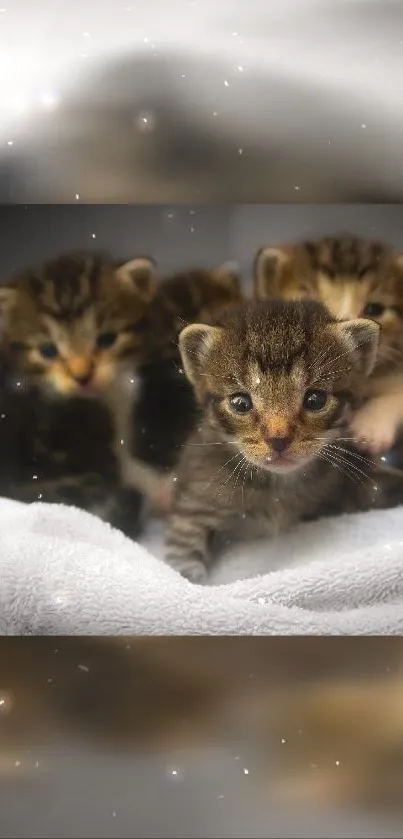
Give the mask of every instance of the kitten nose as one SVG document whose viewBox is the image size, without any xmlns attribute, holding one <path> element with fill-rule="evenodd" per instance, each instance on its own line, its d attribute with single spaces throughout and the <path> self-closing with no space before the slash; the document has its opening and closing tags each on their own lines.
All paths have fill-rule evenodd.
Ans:
<svg viewBox="0 0 403 839">
<path fill-rule="evenodd" d="M 275 437 L 270 437 L 266 439 L 268 443 L 276 454 L 280 454 L 283 453 L 292 440 L 290 436 L 281 437 L 277 436 Z"/>
<path fill-rule="evenodd" d="M 91 359 L 85 356 L 75 356 L 70 358 L 68 364 L 68 369 L 71 376 L 77 384 L 84 386 L 88 384 L 93 375 L 94 369 L 94 365 Z"/>
<path fill-rule="evenodd" d="M 78 376 L 74 376 L 75 381 L 81 386 L 85 386 L 91 381 L 92 377 L 92 371 L 82 375 Z"/>
</svg>

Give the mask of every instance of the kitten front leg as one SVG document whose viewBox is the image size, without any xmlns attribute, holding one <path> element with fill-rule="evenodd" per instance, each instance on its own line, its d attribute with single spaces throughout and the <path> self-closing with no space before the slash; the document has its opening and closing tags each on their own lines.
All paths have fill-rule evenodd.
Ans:
<svg viewBox="0 0 403 839">
<path fill-rule="evenodd" d="M 131 454 L 132 450 L 132 412 L 134 395 L 126 392 L 124 383 L 117 379 L 112 386 L 104 395 L 104 401 L 114 421 L 115 431 L 113 450 L 118 463 L 121 482 L 125 488 L 135 490 L 147 498 L 155 512 L 164 515 L 169 511 L 171 503 L 172 485 L 172 476 L 161 473 L 154 468 L 139 460 Z"/>
<path fill-rule="evenodd" d="M 357 443 L 364 449 L 374 454 L 386 452 L 392 447 L 395 442 L 399 428 L 403 421 L 403 393 L 380 396 L 369 400 L 355 415 L 350 424 L 350 430 L 356 439 Z"/>
<path fill-rule="evenodd" d="M 131 457 L 122 459 L 121 464 L 121 479 L 124 486 L 137 490 L 147 497 L 155 511 L 161 514 L 167 514 L 171 508 L 173 485 L 173 477 L 170 473 L 167 475 L 160 472 L 135 458 Z"/>
<path fill-rule="evenodd" d="M 166 561 L 183 576 L 195 583 L 201 583 L 207 578 L 207 566 L 210 558 L 209 553 L 209 541 L 211 534 L 219 529 L 221 516 L 218 508 L 214 510 L 203 505 L 203 501 L 191 496 L 191 492 L 184 492 L 174 500 L 173 511 L 169 520 L 166 541 Z"/>
</svg>

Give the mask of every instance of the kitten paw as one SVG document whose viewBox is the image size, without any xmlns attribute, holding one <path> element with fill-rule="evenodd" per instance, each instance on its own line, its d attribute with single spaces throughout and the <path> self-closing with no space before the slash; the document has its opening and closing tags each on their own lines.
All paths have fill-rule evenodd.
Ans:
<svg viewBox="0 0 403 839">
<path fill-rule="evenodd" d="M 170 564 L 184 577 L 195 584 L 202 584 L 207 578 L 207 571 L 202 561 L 197 559 L 185 559 L 181 560 L 176 560 Z"/>
<path fill-rule="evenodd" d="M 350 424 L 350 429 L 358 446 L 368 452 L 374 454 L 386 452 L 393 446 L 396 438 L 397 429 L 394 421 L 385 414 L 385 410 L 383 406 L 376 406 L 372 404 L 368 404 L 355 415 Z"/>
</svg>

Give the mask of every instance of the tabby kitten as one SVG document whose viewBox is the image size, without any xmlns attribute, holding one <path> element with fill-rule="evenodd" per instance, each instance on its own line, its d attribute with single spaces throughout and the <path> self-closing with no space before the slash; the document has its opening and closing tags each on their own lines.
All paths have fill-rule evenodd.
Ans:
<svg viewBox="0 0 403 839">
<path fill-rule="evenodd" d="M 179 332 L 187 325 L 195 321 L 209 323 L 221 312 L 242 302 L 241 280 L 233 266 L 227 263 L 213 270 L 192 270 L 174 275 L 158 282 L 155 294 L 149 308 L 149 322 L 150 346 L 148 357 L 140 372 L 140 390 L 135 410 L 134 440 L 134 450 L 138 457 L 154 466 L 170 470 L 175 466 L 182 447 L 195 425 L 198 409 L 192 388 L 183 373 L 178 343 Z"/>
<path fill-rule="evenodd" d="M 167 561 L 193 581 L 204 579 L 209 558 L 219 539 L 276 534 L 298 520 L 331 511 L 333 505 L 354 509 L 372 505 L 373 493 L 364 482 L 354 489 L 350 476 L 360 479 L 365 474 L 362 456 L 358 461 L 343 439 L 337 440 L 361 379 L 372 372 L 378 347 L 379 326 L 370 320 L 360 319 L 340 323 L 335 321 L 321 304 L 312 301 L 290 302 L 275 300 L 247 304 L 224 316 L 217 325 L 190 324 L 180 335 L 180 347 L 185 370 L 204 412 L 202 422 L 184 450 L 179 466 L 167 536 Z"/>
<path fill-rule="evenodd" d="M 131 488 L 145 495 L 158 504 L 166 491 L 162 478 L 154 471 L 133 459 L 130 452 L 132 409 L 138 383 L 136 368 L 146 355 L 146 316 L 155 288 L 152 263 L 147 259 L 136 259 L 118 268 L 108 257 L 82 253 L 70 253 L 46 262 L 38 270 L 26 271 L 11 284 L 0 289 L 0 303 L 2 315 L 2 426 L 0 432 L 4 454 L 2 483 L 5 494 L 24 500 L 56 500 L 83 506 L 109 520 L 119 514 L 117 505 L 111 498 L 111 488 Z"/>
<path fill-rule="evenodd" d="M 403 258 L 387 245 L 347 235 L 299 243 L 289 247 L 276 248 L 268 247 L 260 249 L 255 260 L 254 278 L 256 297 L 263 299 L 278 295 L 285 299 L 314 298 L 325 304 L 333 316 L 339 319 L 366 317 L 378 322 L 381 327 L 378 360 L 363 395 L 364 403 L 351 420 L 350 428 L 357 441 L 372 453 L 386 452 L 394 443 L 403 421 Z"/>
</svg>

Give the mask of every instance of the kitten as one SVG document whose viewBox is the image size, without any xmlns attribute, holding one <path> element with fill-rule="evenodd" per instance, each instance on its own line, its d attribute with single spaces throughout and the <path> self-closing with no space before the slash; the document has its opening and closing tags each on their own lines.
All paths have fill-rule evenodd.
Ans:
<svg viewBox="0 0 403 839">
<path fill-rule="evenodd" d="M 366 317 L 376 320 L 381 327 L 378 359 L 364 394 L 365 403 L 352 419 L 350 429 L 361 445 L 374 454 L 385 452 L 393 446 L 403 421 L 403 258 L 386 245 L 352 236 L 345 235 L 304 242 L 285 248 L 262 248 L 257 254 L 254 271 L 256 296 L 261 299 L 280 296 L 285 299 L 314 298 L 325 304 L 333 316 L 340 319 Z"/>
<path fill-rule="evenodd" d="M 373 495 L 363 481 L 354 491 L 349 476 L 360 480 L 365 475 L 366 460 L 352 452 L 344 440 L 337 440 L 360 381 L 372 372 L 378 347 L 379 326 L 370 320 L 360 319 L 340 323 L 335 321 L 321 304 L 312 301 L 290 302 L 275 300 L 247 304 L 228 314 L 216 326 L 195 324 L 184 329 L 179 338 L 184 369 L 204 410 L 202 422 L 184 450 L 179 467 L 167 537 L 167 561 L 189 578 L 197 582 L 204 578 L 211 551 L 220 539 L 276 534 L 298 520 L 327 512 L 342 505 L 347 510 L 372 505 Z"/>
<path fill-rule="evenodd" d="M 149 330 L 151 343 L 147 359 L 140 372 L 140 391 L 135 410 L 135 435 L 134 450 L 138 457 L 155 466 L 171 470 L 175 465 L 182 447 L 195 425 L 198 412 L 198 407 L 190 384 L 183 373 L 178 344 L 179 333 L 187 325 L 195 321 L 208 323 L 223 311 L 242 302 L 241 281 L 234 267 L 228 263 L 212 270 L 191 270 L 171 276 L 158 282 L 155 294 L 149 308 Z"/>
<path fill-rule="evenodd" d="M 152 263 L 147 259 L 139 258 L 117 268 L 108 257 L 81 253 L 70 253 L 46 262 L 38 270 L 26 271 L 11 284 L 0 289 L 0 302 L 3 323 L 2 334 L 3 383 L 1 388 L 2 410 L 2 437 L 9 474 L 4 493 L 23 500 L 54 500 L 78 504 L 110 520 L 111 488 L 124 487 L 134 489 L 158 503 L 166 490 L 159 475 L 131 457 L 131 414 L 138 384 L 135 369 L 145 357 L 147 339 L 145 327 L 147 311 L 155 289 Z"/>
</svg>

